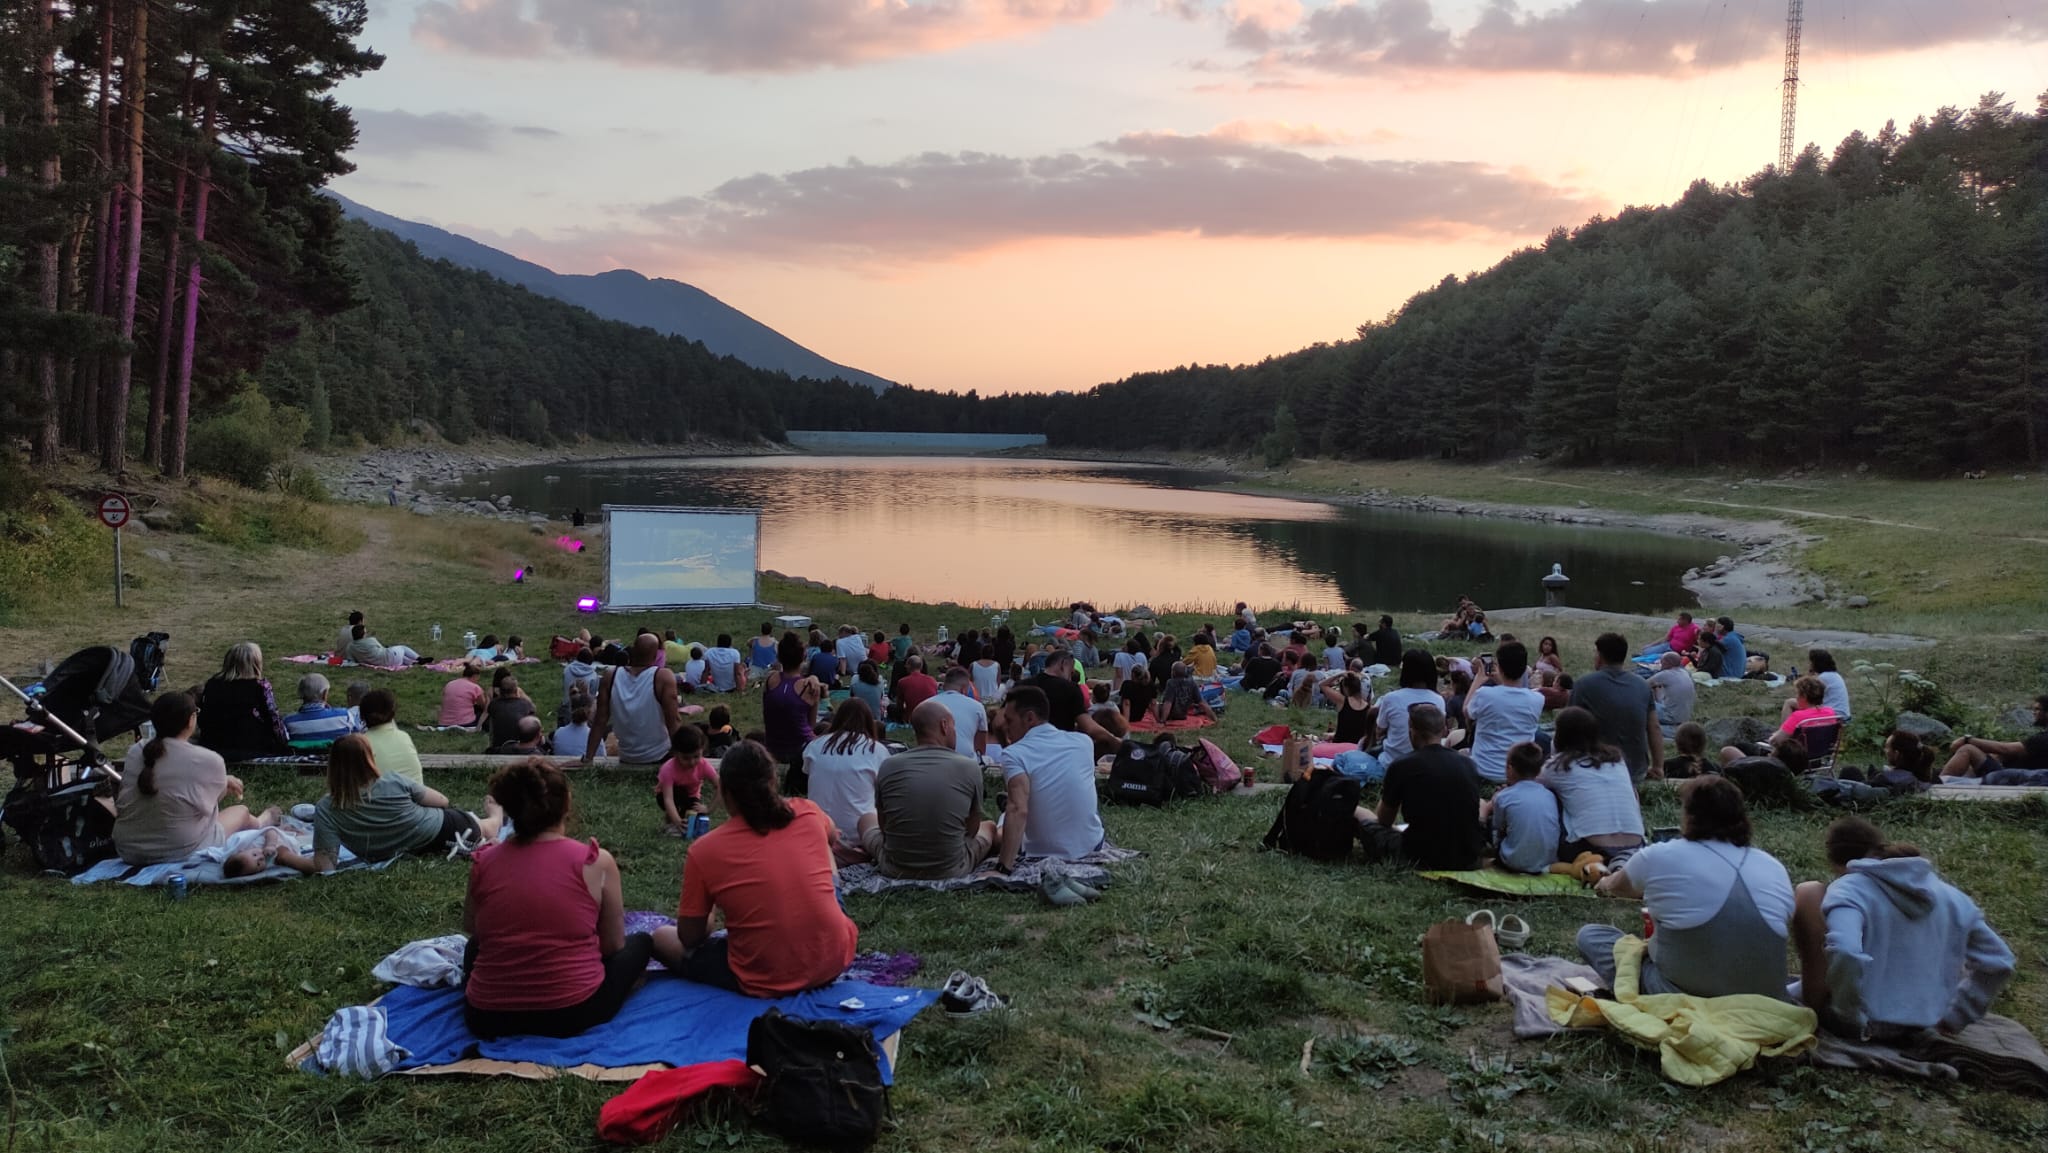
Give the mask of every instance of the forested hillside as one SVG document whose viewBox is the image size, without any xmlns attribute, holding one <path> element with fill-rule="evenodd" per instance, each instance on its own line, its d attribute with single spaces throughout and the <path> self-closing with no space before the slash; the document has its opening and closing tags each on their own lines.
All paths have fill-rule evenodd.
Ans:
<svg viewBox="0 0 2048 1153">
<path fill-rule="evenodd" d="M 2031 116 L 1992 94 L 1970 110 L 1944 109 L 1902 133 L 1852 134 L 1829 157 L 1810 147 L 1787 175 L 1768 170 L 1734 188 L 1696 182 L 1676 204 L 1596 219 L 1463 280 L 1451 276 L 1350 340 L 1239 368 L 1191 367 L 1136 376 L 1049 404 L 1047 431 L 1062 446 L 1265 449 L 1270 456 L 1489 458 L 1528 452 L 1570 461 L 1756 465 L 1864 461 L 1904 472 L 2041 460 L 2048 401 L 2048 94 Z"/>
<path fill-rule="evenodd" d="M 616 322 L 477 272 L 421 256 L 412 244 L 387 231 L 352 221 L 342 224 L 340 259 L 355 274 L 358 306 L 309 326 L 269 357 L 257 379 L 266 397 L 309 413 L 311 441 L 385 440 L 420 419 L 455 441 L 486 433 L 537 441 L 581 435 L 613 440 L 670 443 L 694 436 L 778 440 L 789 427 L 978 432 L 1003 416 L 1004 404 L 983 405 L 975 398 L 895 388 L 879 399 L 866 385 L 793 378 L 710 353 L 700 343 Z"/>
</svg>

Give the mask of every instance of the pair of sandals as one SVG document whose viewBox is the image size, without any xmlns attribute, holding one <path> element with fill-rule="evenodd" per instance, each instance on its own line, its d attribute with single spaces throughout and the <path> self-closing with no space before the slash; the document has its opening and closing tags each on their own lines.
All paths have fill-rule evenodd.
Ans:
<svg viewBox="0 0 2048 1153">
<path fill-rule="evenodd" d="M 1009 1004 L 1009 1000 L 993 992 L 982 978 L 957 970 L 951 973 L 942 989 L 940 1004 L 947 1015 L 954 1017 L 969 1017 L 1006 1009 Z"/>
<path fill-rule="evenodd" d="M 1102 896 L 1101 891 L 1078 881 L 1064 873 L 1047 870 L 1038 889 L 1047 902 L 1056 907 L 1067 908 L 1079 906 L 1098 899 Z"/>
<path fill-rule="evenodd" d="M 1510 914 L 1497 918 L 1491 909 L 1482 909 L 1469 914 L 1466 920 L 1467 924 L 1485 928 L 1492 932 L 1498 946 L 1505 951 L 1519 951 L 1525 948 L 1532 932 L 1527 922 L 1516 914 Z"/>
</svg>

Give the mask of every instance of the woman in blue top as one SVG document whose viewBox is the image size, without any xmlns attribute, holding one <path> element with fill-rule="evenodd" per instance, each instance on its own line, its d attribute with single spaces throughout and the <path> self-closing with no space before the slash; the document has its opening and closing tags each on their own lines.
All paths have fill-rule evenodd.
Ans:
<svg viewBox="0 0 2048 1153">
<path fill-rule="evenodd" d="M 852 697 L 866 703 L 874 716 L 881 717 L 886 715 L 883 704 L 884 688 L 878 667 L 873 660 L 862 661 L 857 669 L 851 688 Z"/>
<path fill-rule="evenodd" d="M 760 634 L 750 641 L 748 657 L 749 669 L 752 679 L 761 680 L 776 664 L 776 642 L 773 636 L 773 624 L 765 621 L 761 627 Z"/>
</svg>

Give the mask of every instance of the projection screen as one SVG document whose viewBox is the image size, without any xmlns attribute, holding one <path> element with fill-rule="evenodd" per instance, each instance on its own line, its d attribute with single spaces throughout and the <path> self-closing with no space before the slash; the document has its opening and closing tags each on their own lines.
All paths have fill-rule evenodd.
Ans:
<svg viewBox="0 0 2048 1153">
<path fill-rule="evenodd" d="M 759 511 L 746 510 L 606 505 L 607 588 L 603 606 L 607 611 L 756 604 L 759 551 Z"/>
</svg>

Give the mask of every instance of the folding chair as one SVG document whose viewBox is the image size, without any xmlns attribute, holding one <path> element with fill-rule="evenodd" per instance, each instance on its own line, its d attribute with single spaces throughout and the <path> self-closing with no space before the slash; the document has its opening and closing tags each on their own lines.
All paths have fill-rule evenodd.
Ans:
<svg viewBox="0 0 2048 1153">
<path fill-rule="evenodd" d="M 1811 771 L 1836 777 L 1836 755 L 1844 724 L 1838 719 L 1815 719 L 1801 723 L 1794 732 L 1807 750 Z"/>
</svg>

